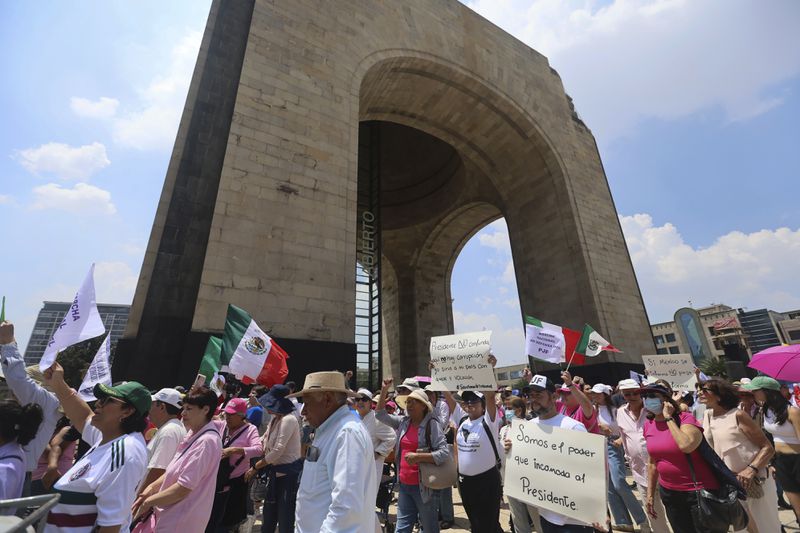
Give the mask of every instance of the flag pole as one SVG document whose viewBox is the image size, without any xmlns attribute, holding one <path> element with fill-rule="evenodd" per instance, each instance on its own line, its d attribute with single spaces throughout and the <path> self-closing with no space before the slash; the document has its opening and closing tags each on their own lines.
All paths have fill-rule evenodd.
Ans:
<svg viewBox="0 0 800 533">
<path fill-rule="evenodd" d="M 568 372 L 572 361 L 573 361 L 576 352 L 573 350 L 569 360 L 566 369 L 563 371 Z"/>
</svg>

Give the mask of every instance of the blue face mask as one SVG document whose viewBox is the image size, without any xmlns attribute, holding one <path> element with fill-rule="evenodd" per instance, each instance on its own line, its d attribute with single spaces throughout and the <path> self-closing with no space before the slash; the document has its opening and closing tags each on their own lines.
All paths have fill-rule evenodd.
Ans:
<svg viewBox="0 0 800 533">
<path fill-rule="evenodd" d="M 643 399 L 644 408 L 652 413 L 657 414 L 662 413 L 663 409 L 663 400 L 659 398 L 651 397 Z"/>
<path fill-rule="evenodd" d="M 506 421 L 511 421 L 515 416 L 513 411 L 505 411 L 504 416 Z"/>
</svg>

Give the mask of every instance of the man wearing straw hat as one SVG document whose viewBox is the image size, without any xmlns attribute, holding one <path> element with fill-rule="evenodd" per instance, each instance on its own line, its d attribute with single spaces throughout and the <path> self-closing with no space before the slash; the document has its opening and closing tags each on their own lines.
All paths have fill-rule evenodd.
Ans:
<svg viewBox="0 0 800 533">
<path fill-rule="evenodd" d="M 343 374 L 334 371 L 313 373 L 306 376 L 303 389 L 289 397 L 303 396 L 304 402 L 304 413 L 309 423 L 316 428 L 314 439 L 307 451 L 297 497 L 295 533 L 352 533 L 373 532 L 376 527 L 375 503 L 377 492 L 377 480 L 375 470 L 374 451 L 370 436 L 360 420 L 352 415 L 347 405 L 347 398 L 357 395 L 346 387 Z"/>
</svg>

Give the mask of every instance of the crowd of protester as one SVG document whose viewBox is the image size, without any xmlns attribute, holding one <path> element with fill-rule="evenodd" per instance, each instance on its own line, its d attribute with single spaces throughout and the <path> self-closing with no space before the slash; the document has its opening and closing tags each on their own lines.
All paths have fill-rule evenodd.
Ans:
<svg viewBox="0 0 800 533">
<path fill-rule="evenodd" d="M 664 533 L 721 533 L 730 527 L 703 522 L 698 490 L 720 491 L 723 485 L 735 486 L 745 515 L 740 531 L 771 533 L 782 531 L 778 506 L 800 512 L 800 409 L 784 384 L 765 376 L 733 382 L 699 373 L 696 391 L 676 392 L 665 381 L 624 379 L 614 384 L 591 383 L 562 371 L 561 382 L 524 370 L 525 387 L 492 391 L 434 392 L 426 376 L 384 380 L 378 393 L 352 386 L 352 374 L 334 371 L 309 373 L 301 390 L 293 383 L 246 387 L 231 379 L 221 396 L 204 386 L 166 388 L 153 392 L 135 381 L 96 386 L 91 406 L 67 384 L 58 362 L 42 374 L 25 368 L 9 322 L 0 324 L 0 360 L 12 398 L 0 401 L 0 500 L 53 492 L 61 497 L 46 519 L 45 532 L 226 532 L 250 530 L 260 507 L 263 532 L 378 532 L 388 517 L 376 518 L 382 491 L 388 503 L 396 496 L 396 531 L 434 533 L 454 526 L 453 488 L 457 488 L 472 531 L 494 533 L 633 531 Z M 513 420 L 532 420 L 539 424 L 603 436 L 607 445 L 607 522 L 585 525 L 574 518 L 503 495 L 503 464 L 513 445 L 509 432 Z M 511 513 L 511 523 L 501 524 L 500 512 L 505 500 Z"/>
</svg>

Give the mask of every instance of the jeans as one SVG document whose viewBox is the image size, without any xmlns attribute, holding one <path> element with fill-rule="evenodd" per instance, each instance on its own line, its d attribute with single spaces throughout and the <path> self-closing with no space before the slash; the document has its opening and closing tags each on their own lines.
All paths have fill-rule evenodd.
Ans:
<svg viewBox="0 0 800 533">
<path fill-rule="evenodd" d="M 396 533 L 411 533 L 415 524 L 419 520 L 423 533 L 440 533 L 439 525 L 437 513 L 437 499 L 435 495 L 427 502 L 423 502 L 419 486 L 400 483 L 398 494 Z"/>
<path fill-rule="evenodd" d="M 540 521 L 542 533 L 594 533 L 594 528 L 590 526 L 576 525 L 569 524 L 561 525 L 557 525 L 550 522 L 545 519 L 540 517 Z"/>
<path fill-rule="evenodd" d="M 728 528 L 717 530 L 707 529 L 700 524 L 697 494 L 695 491 L 678 491 L 667 489 L 659 485 L 659 490 L 666 512 L 668 519 L 674 533 L 727 533 Z"/>
<path fill-rule="evenodd" d="M 529 506 L 524 502 L 509 496 L 508 499 L 509 508 L 513 523 L 513 533 L 532 533 L 531 520 L 535 525 L 535 520 L 532 520 L 534 514 L 538 514 L 535 508 Z"/>
<path fill-rule="evenodd" d="M 448 488 L 437 490 L 436 492 L 439 499 L 439 520 L 442 521 L 454 522 L 454 512 L 452 494 L 452 487 L 446 487 Z"/>
<path fill-rule="evenodd" d="M 619 525 L 632 525 L 628 512 L 637 524 L 647 523 L 647 518 L 641 504 L 636 498 L 626 480 L 626 469 L 624 459 L 624 452 L 622 447 L 616 447 L 608 441 L 608 469 L 609 473 L 608 496 L 608 503 L 615 523 Z"/>
<path fill-rule="evenodd" d="M 264 502 L 263 513 L 262 533 L 274 533 L 277 525 L 279 533 L 290 533 L 294 532 L 295 522 L 295 514 L 296 498 L 298 487 L 298 480 L 299 474 L 290 474 L 275 477 L 276 490 L 274 502 Z"/>
</svg>

